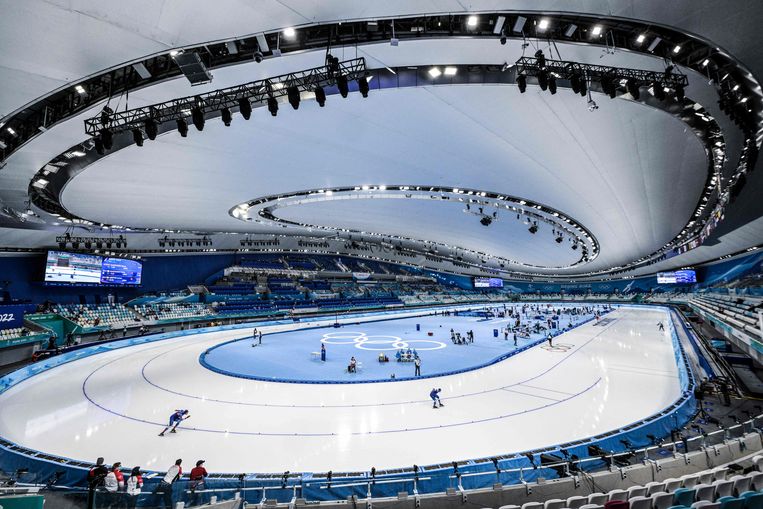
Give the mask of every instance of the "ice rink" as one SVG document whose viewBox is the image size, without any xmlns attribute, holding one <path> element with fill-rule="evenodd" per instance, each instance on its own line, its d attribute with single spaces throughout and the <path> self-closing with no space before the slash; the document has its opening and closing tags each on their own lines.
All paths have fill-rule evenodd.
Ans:
<svg viewBox="0 0 763 509">
<path fill-rule="evenodd" d="M 112 351 L 62 365 L 23 382 L 0 395 L 0 435 L 18 444 L 55 455 L 91 461 L 99 456 L 146 469 L 165 469 L 179 457 L 190 463 L 202 458 L 211 472 L 350 471 L 433 464 L 529 450 L 562 443 L 617 429 L 664 409 L 681 395 L 670 333 L 658 331 L 657 323 L 669 321 L 666 311 L 625 306 L 606 315 L 599 323 L 591 322 L 555 338 L 553 349 L 541 344 L 493 365 L 456 375 L 391 383 L 317 384 L 278 383 L 225 376 L 206 369 L 199 362 L 199 355 L 211 347 L 242 336 L 242 331 L 213 332 L 166 340 Z M 177 434 L 157 437 L 175 408 L 189 408 L 192 417 L 183 424 Z M 442 388 L 443 408 L 433 409 L 428 395 L 433 386 Z M 388 333 L 396 335 L 396 321 L 387 321 Z M 314 329 L 319 338 L 328 329 Z M 352 328 L 363 332 L 363 323 Z"/>
</svg>

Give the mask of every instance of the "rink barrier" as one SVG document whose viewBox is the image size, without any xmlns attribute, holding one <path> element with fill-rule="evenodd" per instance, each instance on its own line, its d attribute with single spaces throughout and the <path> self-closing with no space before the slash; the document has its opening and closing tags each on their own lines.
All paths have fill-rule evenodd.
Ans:
<svg viewBox="0 0 763 509">
<path fill-rule="evenodd" d="M 463 368 L 424 375 L 395 378 L 386 378 L 363 380 L 306 380 L 250 375 L 229 371 L 215 366 L 206 361 L 206 356 L 214 350 L 235 342 L 252 340 L 251 336 L 229 340 L 209 348 L 199 356 L 199 363 L 205 368 L 216 373 L 231 377 L 261 381 L 279 383 L 308 384 L 352 384 L 396 382 L 436 378 L 469 372 L 491 366 L 546 342 L 547 338 L 543 337 L 507 353 L 501 355 L 483 363 Z M 595 316 L 576 324 L 572 327 L 552 334 L 553 338 L 593 321 Z M 326 328 L 324 324 L 323 326 L 308 327 L 299 329 L 301 331 Z M 279 331 L 267 335 L 283 334 L 293 331 Z M 610 311 L 606 311 L 600 316 L 604 316 Z M 388 319 L 374 321 L 384 321 Z"/>
<path fill-rule="evenodd" d="M 613 431 L 577 441 L 543 449 L 497 457 L 458 461 L 456 470 L 451 463 L 421 467 L 414 473 L 411 467 L 381 471 L 373 479 L 368 472 L 336 472 L 330 480 L 326 473 L 308 473 L 290 474 L 285 478 L 280 474 L 212 474 L 206 481 L 207 490 L 220 492 L 219 500 L 231 499 L 237 491 L 250 503 L 260 502 L 264 496 L 282 502 L 289 502 L 295 494 L 310 501 L 343 500 L 352 495 L 362 499 L 370 492 L 374 498 L 396 497 L 398 492 L 441 493 L 450 488 L 469 490 L 492 487 L 493 483 L 500 482 L 505 485 L 536 482 L 539 478 L 556 479 L 564 464 L 540 466 L 540 454 L 549 454 L 562 458 L 563 452 L 580 457 L 576 464 L 583 470 L 595 470 L 604 467 L 604 460 L 588 454 L 588 446 L 597 446 L 614 457 L 634 449 L 646 449 L 653 443 L 649 435 L 665 437 L 688 421 L 697 411 L 693 394 L 694 378 L 675 330 L 672 316 L 665 306 L 618 305 L 624 307 L 660 308 L 666 311 L 682 394 L 673 404 L 653 415 Z M 61 488 L 83 486 L 90 463 L 50 455 L 29 449 L 0 438 L 0 470 L 11 473 L 26 467 L 30 472 L 18 478 L 21 483 L 45 483 L 54 479 Z M 147 471 L 144 476 L 145 484 L 138 506 L 156 503 L 157 497 L 150 494 L 157 488 L 162 472 Z M 130 344 L 104 349 L 107 345 L 92 347 L 97 353 L 178 336 L 168 332 L 159 338 L 142 337 L 142 341 L 124 340 Z M 14 373 L 14 384 L 63 363 L 59 362 L 40 369 L 28 370 L 24 368 Z M 189 486 L 186 479 L 173 484 L 174 500 L 181 500 Z M 178 331 L 187 334 L 197 334 L 211 331 L 198 329 L 190 331 Z M 238 326 L 223 326 L 211 329 L 230 330 L 244 327 Z M 85 356 L 79 355 L 65 362 L 71 362 Z M 620 441 L 628 440 L 630 448 Z M 12 385 L 3 385 L 1 392 Z M 502 470 L 496 474 L 496 465 Z"/>
</svg>

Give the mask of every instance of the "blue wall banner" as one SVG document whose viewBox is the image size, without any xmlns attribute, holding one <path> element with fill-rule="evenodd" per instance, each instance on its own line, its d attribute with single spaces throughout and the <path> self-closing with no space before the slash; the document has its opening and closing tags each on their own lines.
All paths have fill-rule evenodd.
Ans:
<svg viewBox="0 0 763 509">
<path fill-rule="evenodd" d="M 0 305 L 0 329 L 10 329 L 23 327 L 24 312 L 29 310 L 29 305 Z"/>
</svg>

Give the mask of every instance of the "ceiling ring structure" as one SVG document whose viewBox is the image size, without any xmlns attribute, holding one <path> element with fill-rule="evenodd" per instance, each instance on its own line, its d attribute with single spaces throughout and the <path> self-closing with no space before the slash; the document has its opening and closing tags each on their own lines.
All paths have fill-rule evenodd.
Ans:
<svg viewBox="0 0 763 509">
<path fill-rule="evenodd" d="M 293 226 L 350 235 L 357 234 L 364 236 L 381 237 L 390 242 L 423 240 L 395 235 L 293 221 L 276 215 L 279 209 L 307 204 L 323 203 L 344 200 L 369 200 L 376 199 L 421 200 L 436 203 L 463 203 L 463 212 L 475 216 L 485 227 L 506 214 L 514 215 L 526 225 L 532 234 L 537 232 L 539 224 L 551 227 L 557 243 L 569 242 L 574 250 L 580 253 L 579 259 L 565 266 L 544 266 L 468 249 L 463 246 L 449 245 L 441 242 L 425 241 L 432 251 L 442 249 L 448 252 L 460 251 L 479 257 L 489 256 L 503 266 L 518 267 L 528 270 L 539 269 L 569 269 L 590 262 L 599 255 L 600 245 L 591 232 L 577 221 L 564 213 L 542 204 L 509 195 L 477 190 L 452 187 L 417 185 L 361 185 L 349 187 L 305 190 L 292 193 L 262 197 L 237 205 L 229 210 L 230 215 L 239 220 L 275 224 L 285 227 Z"/>
<path fill-rule="evenodd" d="M 583 274 L 581 276 L 597 276 L 646 264 L 689 239 L 704 228 L 703 218 L 712 218 L 711 205 L 722 200 L 719 177 L 725 160 L 725 144 L 721 129 L 711 114 L 700 105 L 688 99 L 663 101 L 655 97 L 653 93 L 642 93 L 637 101 L 627 93 L 619 97 L 623 99 L 643 104 L 665 112 L 677 118 L 689 127 L 704 145 L 708 163 L 703 191 L 687 226 L 672 240 L 657 251 L 626 264 L 604 270 Z M 79 217 L 69 212 L 60 202 L 64 189 L 69 182 L 86 168 L 102 158 L 92 146 L 78 145 L 86 149 L 84 157 L 71 158 L 68 151 L 51 161 L 38 171 L 36 178 L 30 183 L 29 190 L 33 203 L 45 211 L 55 215 L 61 220 L 72 224 L 95 225 L 97 221 Z M 394 68 L 394 74 L 387 68 L 367 70 L 368 80 L 371 84 L 371 90 L 439 85 L 477 84 L 502 84 L 515 85 L 517 74 L 511 70 L 507 71 L 501 66 L 486 66 L 456 65 L 457 75 L 432 79 L 427 70 L 430 66 L 415 68 Z M 112 153 L 134 144 L 133 135 L 129 130 L 114 134 Z M 174 126 L 167 122 L 158 126 L 159 136 L 174 131 Z M 599 84 L 591 81 L 588 90 L 598 95 L 602 92 Z M 558 88 L 571 88 L 569 81 L 559 79 Z M 335 86 L 326 88 L 326 95 L 340 94 Z M 155 232 L 158 230 L 133 227 L 129 231 Z M 350 83 L 350 92 L 358 91 L 357 84 Z M 100 224 L 119 230 L 122 226 Z M 219 116 L 218 112 L 209 114 L 210 119 Z M 38 185 L 41 180 L 45 182 L 44 186 Z M 601 100 L 608 100 L 603 94 Z M 548 277 L 550 274 L 536 274 Z M 561 277 L 565 274 L 552 274 Z"/>
</svg>

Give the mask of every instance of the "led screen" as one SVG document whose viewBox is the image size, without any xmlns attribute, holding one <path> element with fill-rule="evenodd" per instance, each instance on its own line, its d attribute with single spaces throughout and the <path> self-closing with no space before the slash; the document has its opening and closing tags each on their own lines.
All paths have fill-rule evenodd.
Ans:
<svg viewBox="0 0 763 509">
<path fill-rule="evenodd" d="M 49 251 L 47 257 L 44 278 L 44 282 L 54 284 L 126 286 L 136 286 L 141 284 L 142 274 L 142 264 L 137 261 L 119 258 L 105 258 L 97 255 L 56 251 Z"/>
<path fill-rule="evenodd" d="M 503 288 L 503 280 L 499 278 L 474 278 L 473 282 L 474 288 Z"/>
<path fill-rule="evenodd" d="M 686 284 L 697 283 L 695 270 L 680 270 L 678 271 L 657 273 L 657 280 L 658 284 Z"/>
</svg>

